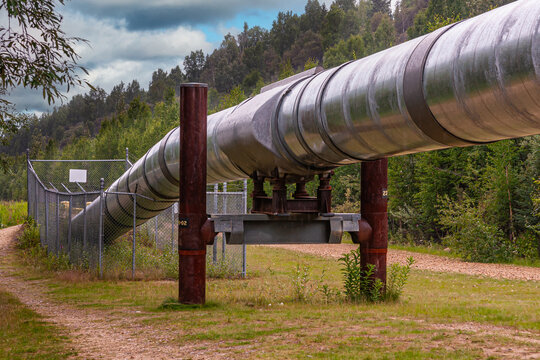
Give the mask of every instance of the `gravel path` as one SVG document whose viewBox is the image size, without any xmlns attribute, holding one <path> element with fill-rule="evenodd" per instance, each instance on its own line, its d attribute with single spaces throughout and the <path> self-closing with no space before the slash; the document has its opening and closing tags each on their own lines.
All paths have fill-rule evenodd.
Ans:
<svg viewBox="0 0 540 360">
<path fill-rule="evenodd" d="M 483 276 L 500 279 L 529 280 L 540 281 L 540 268 L 502 264 L 491 264 L 464 262 L 458 259 L 426 254 L 397 250 L 389 249 L 388 254 L 388 264 L 397 263 L 405 264 L 407 258 L 411 256 L 415 259 L 414 269 L 427 270 L 441 272 L 449 272 Z M 314 245 L 266 245 L 273 247 L 286 249 L 325 257 L 338 258 L 350 251 L 357 248 L 358 245 L 350 244 L 318 244 Z"/>
<path fill-rule="evenodd" d="M 220 358 L 219 354 L 215 354 L 211 346 L 204 350 L 200 349 L 204 342 L 198 342 L 182 346 L 174 346 L 174 335 L 169 332 L 159 331 L 150 326 L 142 325 L 140 321 L 134 322 L 131 316 L 127 316 L 123 312 L 133 312 L 134 310 L 120 310 L 112 311 L 77 308 L 51 300 L 47 294 L 47 288 L 43 280 L 24 280 L 17 276 L 13 275 L 14 240 L 20 230 L 20 225 L 0 230 L 0 289 L 11 293 L 27 306 L 61 328 L 66 330 L 71 341 L 71 345 L 80 359 L 175 359 L 186 358 L 188 353 L 190 359 L 201 359 L 208 358 L 211 353 L 213 358 Z"/>
</svg>

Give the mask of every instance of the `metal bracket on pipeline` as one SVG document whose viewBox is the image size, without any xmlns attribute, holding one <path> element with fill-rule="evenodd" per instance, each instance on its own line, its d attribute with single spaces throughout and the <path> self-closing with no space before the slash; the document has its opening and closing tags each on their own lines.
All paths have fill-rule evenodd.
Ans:
<svg viewBox="0 0 540 360">
<path fill-rule="evenodd" d="M 213 219 L 208 218 L 201 227 L 200 232 L 201 237 L 207 245 L 212 245 L 214 241 L 214 237 L 218 234 L 215 232 L 214 223 Z M 189 217 L 179 217 L 178 222 L 178 226 L 181 228 L 188 228 L 190 225 L 190 221 Z"/>
</svg>

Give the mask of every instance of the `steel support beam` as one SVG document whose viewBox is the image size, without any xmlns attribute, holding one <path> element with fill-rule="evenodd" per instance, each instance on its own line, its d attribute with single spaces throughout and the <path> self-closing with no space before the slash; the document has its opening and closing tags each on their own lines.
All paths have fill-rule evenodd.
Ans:
<svg viewBox="0 0 540 360">
<path fill-rule="evenodd" d="M 387 185 L 388 181 L 387 178 L 388 160 L 384 159 L 368 162 L 361 163 L 361 210 L 362 218 L 366 220 L 371 227 L 372 231 L 371 237 L 359 240 L 361 249 L 361 263 L 364 268 L 369 264 L 373 264 L 376 268 L 375 277 L 386 283 L 386 259 L 388 243 L 388 225 L 387 206 L 388 198 Z"/>
<path fill-rule="evenodd" d="M 207 216 L 206 209 L 207 131 L 207 84 L 188 83 L 180 86 L 180 117 L 181 121 L 180 132 L 179 190 L 179 236 L 178 240 L 179 252 L 179 302 L 186 304 L 205 304 L 206 258 L 206 245 L 214 235 L 212 225 Z"/>
<path fill-rule="evenodd" d="M 335 244 L 340 243 L 344 232 L 353 233 L 365 239 L 371 235 L 371 228 L 361 218 L 360 214 L 329 214 L 325 217 L 314 214 L 292 213 L 284 215 L 250 214 L 236 215 L 212 215 L 215 231 L 224 233 L 227 244 L 231 245 L 246 244 L 250 245 L 255 244 L 322 244 L 326 243 Z"/>
</svg>

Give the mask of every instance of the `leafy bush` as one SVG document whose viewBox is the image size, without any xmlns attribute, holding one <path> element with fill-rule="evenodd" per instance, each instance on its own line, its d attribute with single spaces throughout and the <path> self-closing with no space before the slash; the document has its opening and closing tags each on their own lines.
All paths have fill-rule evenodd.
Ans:
<svg viewBox="0 0 540 360">
<path fill-rule="evenodd" d="M 540 233 L 535 232 L 535 229 L 532 229 L 517 236 L 516 241 L 516 250 L 517 256 L 522 257 L 526 259 L 537 259 L 540 255 Z"/>
<path fill-rule="evenodd" d="M 481 210 L 474 205 L 471 199 L 465 197 L 462 201 L 456 202 L 450 202 L 447 198 L 443 200 L 443 204 L 439 210 L 440 216 L 440 224 L 448 231 L 448 235 L 444 238 L 445 243 L 458 253 L 463 260 L 474 262 L 508 262 L 513 256 L 512 247 L 504 236 L 502 231 L 495 225 L 484 221 Z"/>
</svg>

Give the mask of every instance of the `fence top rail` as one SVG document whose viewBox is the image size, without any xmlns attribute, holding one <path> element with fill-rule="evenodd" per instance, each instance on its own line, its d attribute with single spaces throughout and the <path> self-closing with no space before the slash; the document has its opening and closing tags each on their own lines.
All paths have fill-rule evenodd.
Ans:
<svg viewBox="0 0 540 360">
<path fill-rule="evenodd" d="M 160 202 L 169 202 L 167 201 L 158 200 L 139 194 L 136 193 L 122 192 L 104 191 L 104 193 L 109 194 L 124 195 L 128 195 L 132 196 L 135 195 L 136 197 L 140 197 L 151 201 Z"/>
<path fill-rule="evenodd" d="M 206 192 L 207 195 L 244 195 L 244 192 Z"/>
<path fill-rule="evenodd" d="M 126 163 L 126 159 L 83 159 L 79 160 L 65 159 L 60 159 L 56 160 L 52 159 L 29 159 L 30 162 L 122 162 Z"/>
</svg>

